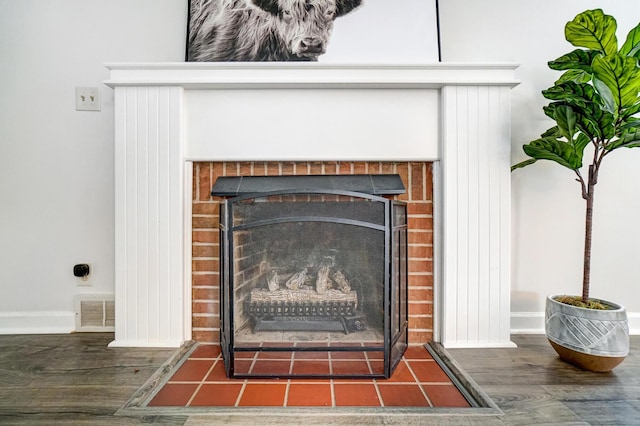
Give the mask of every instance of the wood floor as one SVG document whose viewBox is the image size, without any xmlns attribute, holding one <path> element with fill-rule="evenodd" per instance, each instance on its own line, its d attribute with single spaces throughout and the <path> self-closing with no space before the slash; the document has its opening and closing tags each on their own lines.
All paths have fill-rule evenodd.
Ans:
<svg viewBox="0 0 640 426">
<path fill-rule="evenodd" d="M 178 410 L 164 413 L 127 415 L 115 414 L 123 405 L 176 351 L 163 349 L 106 348 L 113 338 L 112 334 L 73 334 L 38 336 L 0 336 L 0 424 L 41 425 L 61 424 L 124 425 L 154 423 L 168 425 L 233 424 L 304 424 L 309 426 L 333 424 L 404 425 L 534 425 L 589 424 L 640 425 L 640 336 L 632 336 L 632 349 L 629 358 L 612 373 L 599 374 L 584 372 L 560 362 L 542 335 L 517 335 L 512 338 L 519 346 L 515 349 L 458 349 L 449 351 L 453 358 L 497 405 L 504 414 L 462 414 L 399 412 L 389 414 L 353 415 L 343 411 L 330 411 L 327 415 L 297 410 L 294 415 L 258 413 L 251 416 L 221 415 L 185 415 Z"/>
</svg>

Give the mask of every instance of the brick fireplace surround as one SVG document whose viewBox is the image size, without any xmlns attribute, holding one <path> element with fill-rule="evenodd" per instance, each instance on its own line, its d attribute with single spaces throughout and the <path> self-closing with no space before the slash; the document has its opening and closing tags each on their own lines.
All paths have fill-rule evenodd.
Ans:
<svg viewBox="0 0 640 426">
<path fill-rule="evenodd" d="M 510 91 L 516 84 L 513 64 L 441 64 L 375 65 L 275 63 L 161 63 L 157 64 L 109 64 L 111 79 L 105 83 L 114 89 L 115 145 L 115 339 L 110 346 L 177 347 L 192 339 L 207 342 L 218 342 L 218 279 L 217 222 L 218 200 L 208 196 L 216 176 L 279 174 L 355 174 L 400 173 L 409 192 L 401 198 L 409 202 L 410 268 L 410 340 L 414 345 L 433 340 L 447 347 L 513 347 L 510 337 Z"/>
<path fill-rule="evenodd" d="M 433 180 L 431 163 L 419 162 L 326 162 L 196 162 L 193 168 L 192 225 L 192 338 L 198 342 L 220 342 L 219 297 L 219 204 L 222 198 L 210 196 L 211 186 L 219 176 L 327 175 L 352 174 L 400 174 L 406 189 L 406 193 L 396 198 L 407 203 L 408 212 L 409 270 L 409 345 L 421 345 L 433 339 Z"/>
</svg>

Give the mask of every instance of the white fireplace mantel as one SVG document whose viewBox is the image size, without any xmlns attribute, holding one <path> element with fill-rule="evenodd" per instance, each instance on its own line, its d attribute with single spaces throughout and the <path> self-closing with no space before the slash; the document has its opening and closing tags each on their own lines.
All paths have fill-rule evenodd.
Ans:
<svg viewBox="0 0 640 426">
<path fill-rule="evenodd" d="M 191 166 L 193 161 L 326 160 L 434 161 L 436 165 L 436 249 L 434 338 L 448 347 L 512 347 L 510 336 L 510 90 L 516 85 L 514 64 L 350 65 L 279 63 L 157 63 L 153 64 L 108 64 L 111 75 L 106 84 L 115 89 L 115 267 L 116 317 L 114 346 L 178 346 L 191 338 Z"/>
</svg>

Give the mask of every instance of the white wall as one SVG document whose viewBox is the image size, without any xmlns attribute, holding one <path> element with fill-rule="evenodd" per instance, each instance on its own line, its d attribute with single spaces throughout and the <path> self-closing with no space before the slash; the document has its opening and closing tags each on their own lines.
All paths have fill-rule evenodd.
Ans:
<svg viewBox="0 0 640 426">
<path fill-rule="evenodd" d="M 640 21 L 640 2 L 624 0 L 540 0 L 536 1 L 512 0 L 487 0 L 480 2 L 464 0 L 440 0 L 443 61 L 503 61 L 519 63 L 518 77 L 523 83 L 513 90 L 512 133 L 512 158 L 514 163 L 525 159 L 521 146 L 539 135 L 553 124 L 541 111 L 546 102 L 539 91 L 551 86 L 560 73 L 548 69 L 546 62 L 574 49 L 564 38 L 564 24 L 585 9 L 600 8 L 617 19 L 619 44 L 623 43 L 627 32 Z M 512 331 L 542 330 L 544 301 L 547 294 L 560 293 L 581 294 L 581 284 L 584 205 L 572 173 L 546 161 L 514 172 L 512 176 Z M 640 149 L 618 151 L 606 160 L 596 191 L 591 295 L 621 303 L 630 311 L 631 328 L 640 333 L 640 262 L 636 259 L 640 249 L 640 224 L 637 219 L 640 208 L 640 194 L 638 190 Z"/>
<path fill-rule="evenodd" d="M 73 327 L 73 297 L 82 292 L 113 293 L 113 110 L 111 90 L 101 84 L 108 76 L 104 62 L 183 61 L 187 0 L 0 0 L 0 267 L 0 333 L 29 331 L 14 327 L 29 323 L 37 331 L 70 331 Z M 563 39 L 563 25 L 583 9 L 600 7 L 617 18 L 624 33 L 640 19 L 640 2 L 625 0 L 540 0 L 535 2 L 520 0 L 440 0 L 443 61 L 464 62 L 510 61 L 520 63 L 519 76 L 523 83 L 513 91 L 513 162 L 523 159 L 520 147 L 551 125 L 540 110 L 544 102 L 539 90 L 548 87 L 557 75 L 546 68 L 546 62 L 572 49 Z M 545 294 L 559 292 L 578 293 L 580 285 L 583 204 L 570 173 L 552 165 L 538 164 L 513 174 L 513 227 L 512 304 L 515 329 L 540 328 Z M 634 220 L 640 210 L 640 193 L 634 187 L 640 172 L 632 166 L 640 159 L 640 150 L 629 150 L 612 157 L 603 170 L 597 196 L 592 295 L 625 303 L 634 318 L 640 320 L 640 263 L 635 258 L 640 249 L 640 224 Z M 75 86 L 101 86 L 102 112 L 75 112 L 74 93 Z M 92 265 L 91 287 L 78 287 L 71 266 L 82 261 Z"/>
<path fill-rule="evenodd" d="M 81 293 L 114 293 L 114 249 L 113 104 L 112 90 L 101 83 L 109 77 L 103 63 L 117 61 L 183 61 L 187 9 L 186 0 L 0 0 L 0 333 L 25 332 L 67 332 L 74 328 L 74 295 Z M 102 92 L 102 112 L 75 111 L 75 86 L 99 86 Z M 89 287 L 80 287 L 71 270 L 76 263 L 90 263 L 92 270 Z"/>
</svg>

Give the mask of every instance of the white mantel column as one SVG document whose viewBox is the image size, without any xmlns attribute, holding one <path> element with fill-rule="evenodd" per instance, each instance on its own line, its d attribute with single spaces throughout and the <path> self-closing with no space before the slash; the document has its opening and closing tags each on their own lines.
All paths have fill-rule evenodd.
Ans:
<svg viewBox="0 0 640 426">
<path fill-rule="evenodd" d="M 443 288 L 441 294 L 442 307 L 440 339 L 445 347 L 515 347 L 510 338 L 510 85 L 494 85 L 484 86 L 460 85 L 443 87 L 441 92 L 442 207 L 442 276 Z"/>
<path fill-rule="evenodd" d="M 190 265 L 185 261 L 187 249 L 190 245 L 190 211 L 185 198 L 192 196 L 185 188 L 185 182 L 191 182 L 190 163 L 184 163 L 183 108 L 184 88 L 175 86 L 158 87 L 147 86 L 143 87 L 115 87 L 115 306 L 116 310 L 115 339 L 109 346 L 178 347 L 192 336 L 187 319 L 190 315 L 189 299 L 185 294 L 184 280 L 190 276 Z"/>
</svg>

